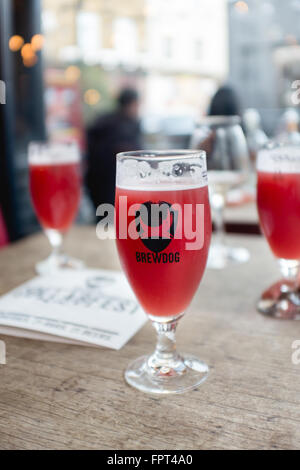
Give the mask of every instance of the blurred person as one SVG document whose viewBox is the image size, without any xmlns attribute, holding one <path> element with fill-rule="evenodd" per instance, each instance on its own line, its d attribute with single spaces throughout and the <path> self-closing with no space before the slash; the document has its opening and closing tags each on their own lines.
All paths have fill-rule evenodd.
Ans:
<svg viewBox="0 0 300 470">
<path fill-rule="evenodd" d="M 233 88 L 227 85 L 224 85 L 219 88 L 213 97 L 210 104 L 208 112 L 208 116 L 230 116 L 241 115 L 240 106 L 239 100 L 237 95 Z"/>
<path fill-rule="evenodd" d="M 217 90 L 210 103 L 207 114 L 209 116 L 239 116 L 241 115 L 239 99 L 236 93 L 232 87 L 228 85 L 223 85 Z M 196 128 L 190 142 L 190 148 L 195 149 L 200 148 L 206 152 L 208 156 L 212 153 L 212 145 L 214 137 L 214 132 L 205 123 L 205 118 Z"/>
<path fill-rule="evenodd" d="M 141 137 L 141 129 L 138 117 L 139 107 L 139 97 L 136 90 L 129 88 L 125 88 L 120 93 L 117 99 L 117 108 L 115 111 L 99 116 L 87 131 L 87 141 L 88 151 L 86 183 L 95 209 L 102 203 L 107 203 L 114 204 L 115 190 L 116 154 L 121 152 L 138 150 L 142 148 Z"/>
<path fill-rule="evenodd" d="M 207 114 L 209 116 L 216 116 L 220 117 L 229 116 L 241 116 L 239 99 L 233 88 L 228 85 L 223 85 L 217 90 L 210 103 Z M 212 151 L 212 144 L 214 137 L 214 132 L 205 123 L 205 118 L 201 121 L 200 121 L 193 134 L 190 141 L 190 148 L 195 149 L 200 148 L 210 155 Z"/>
</svg>

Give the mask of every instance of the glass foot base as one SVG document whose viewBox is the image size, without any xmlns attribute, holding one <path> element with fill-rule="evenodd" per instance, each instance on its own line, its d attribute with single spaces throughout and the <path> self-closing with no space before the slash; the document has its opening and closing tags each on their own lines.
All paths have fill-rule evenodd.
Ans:
<svg viewBox="0 0 300 470">
<path fill-rule="evenodd" d="M 58 270 L 65 269 L 81 269 L 85 266 L 83 261 L 70 257 L 66 255 L 50 255 L 47 259 L 37 263 L 35 267 L 38 274 L 43 275 L 51 274 Z"/>
<path fill-rule="evenodd" d="M 257 304 L 257 308 L 258 312 L 268 317 L 289 320 L 300 320 L 300 293 L 298 290 L 294 290 L 294 285 L 285 280 L 281 280 L 269 287 L 262 295 Z"/>
<path fill-rule="evenodd" d="M 240 264 L 248 262 L 250 258 L 250 254 L 248 250 L 244 248 L 240 247 L 230 247 L 223 245 L 212 244 L 210 249 L 207 263 L 207 267 L 213 269 L 222 269 L 230 265 L 235 264 Z"/>
<path fill-rule="evenodd" d="M 137 359 L 129 365 L 125 373 L 125 378 L 128 384 L 142 392 L 162 395 L 183 393 L 196 388 L 207 379 L 209 370 L 208 366 L 195 357 L 187 355 L 183 358 L 178 356 L 178 361 L 171 367 L 163 367 L 157 368 L 151 367 L 151 356 L 144 356 Z"/>
</svg>

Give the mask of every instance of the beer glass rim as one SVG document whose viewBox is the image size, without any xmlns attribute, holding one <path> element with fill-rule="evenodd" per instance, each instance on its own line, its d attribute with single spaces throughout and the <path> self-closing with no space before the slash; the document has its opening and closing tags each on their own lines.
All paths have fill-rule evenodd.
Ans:
<svg viewBox="0 0 300 470">
<path fill-rule="evenodd" d="M 286 140 L 269 139 L 259 150 L 260 151 L 270 151 L 279 149 L 292 148 L 298 148 L 299 150 L 299 142 L 295 142 Z"/>
<path fill-rule="evenodd" d="M 65 141 L 45 140 L 33 140 L 28 143 L 28 151 L 32 151 L 40 149 L 49 149 L 61 147 L 66 148 L 71 148 L 78 149 L 78 145 L 77 142 L 73 141 Z"/>
<path fill-rule="evenodd" d="M 123 152 L 117 154 L 117 160 L 120 161 L 131 159 L 141 161 L 148 161 L 163 160 L 172 161 L 188 159 L 195 158 L 206 159 L 206 152 L 203 150 L 188 150 L 172 149 L 170 150 L 142 150 Z"/>
<path fill-rule="evenodd" d="M 41 141 L 31 141 L 28 145 L 28 161 L 30 165 L 46 163 L 49 164 L 53 162 L 62 163 L 74 163 L 80 162 L 80 150 L 78 145 L 75 141 L 66 142 L 52 141 Z"/>
</svg>

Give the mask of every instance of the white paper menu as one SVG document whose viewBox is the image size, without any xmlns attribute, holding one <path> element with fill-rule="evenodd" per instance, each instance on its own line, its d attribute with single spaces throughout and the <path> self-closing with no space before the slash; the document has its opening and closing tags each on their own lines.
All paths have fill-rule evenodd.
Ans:
<svg viewBox="0 0 300 470">
<path fill-rule="evenodd" d="M 114 349 L 121 349 L 129 340 L 146 322 L 146 315 L 139 306 L 132 291 L 125 278 L 123 273 L 114 271 L 85 269 L 76 271 L 67 269 L 52 276 L 39 276 L 13 290 L 0 298 L 0 333 L 28 338 L 93 346 L 103 346 Z"/>
</svg>

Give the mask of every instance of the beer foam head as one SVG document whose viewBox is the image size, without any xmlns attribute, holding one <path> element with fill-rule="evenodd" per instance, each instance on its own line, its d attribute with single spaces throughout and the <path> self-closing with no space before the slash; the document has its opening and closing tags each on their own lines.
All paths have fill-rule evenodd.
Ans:
<svg viewBox="0 0 300 470">
<path fill-rule="evenodd" d="M 80 154 L 78 146 L 74 143 L 67 143 L 53 142 L 45 143 L 33 142 L 29 144 L 28 151 L 28 160 L 30 165 L 60 165 L 72 163 L 78 163 L 80 160 Z"/>
<path fill-rule="evenodd" d="M 266 146 L 258 152 L 257 161 L 257 171 L 261 172 L 272 173 L 300 173 L 300 146 L 296 145 L 286 144 L 272 144 Z"/>
<path fill-rule="evenodd" d="M 117 160 L 117 176 L 116 183 L 117 187 L 125 189 L 152 191 L 164 191 L 189 189 L 207 186 L 207 171 L 205 153 L 201 151 L 197 152 L 179 151 L 169 152 L 135 152 L 128 154 L 119 154 Z"/>
</svg>

